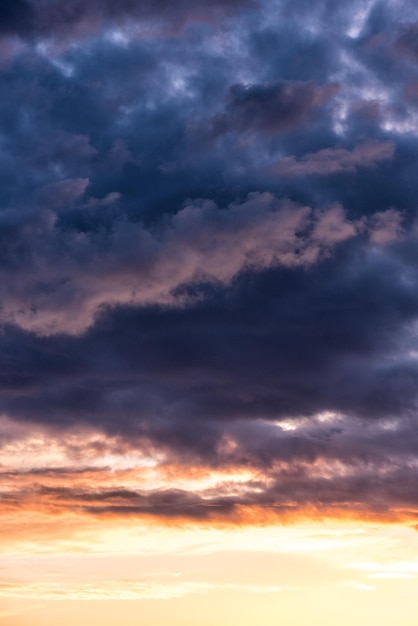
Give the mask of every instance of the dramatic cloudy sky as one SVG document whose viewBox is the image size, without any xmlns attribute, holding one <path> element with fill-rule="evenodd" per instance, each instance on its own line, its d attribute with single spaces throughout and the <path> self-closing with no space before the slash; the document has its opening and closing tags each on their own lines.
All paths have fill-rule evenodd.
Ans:
<svg viewBox="0 0 418 626">
<path fill-rule="evenodd" d="M 352 626 L 380 606 L 379 624 L 413 626 L 418 616 L 411 598 L 418 579 L 418 218 L 418 8 L 413 0 L 112 0 L 0 0 L 0 625 L 41 626 L 78 621 L 117 626 L 125 610 L 124 625 L 235 626 L 284 624 L 322 626 Z M 343 602 L 350 612 L 338 615 Z"/>
</svg>

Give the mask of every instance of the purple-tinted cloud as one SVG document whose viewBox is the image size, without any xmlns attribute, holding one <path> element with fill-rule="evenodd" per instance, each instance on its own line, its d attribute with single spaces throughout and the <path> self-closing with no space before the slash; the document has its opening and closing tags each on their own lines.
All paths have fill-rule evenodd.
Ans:
<svg viewBox="0 0 418 626">
<path fill-rule="evenodd" d="M 409 59 L 414 62 L 418 61 L 418 22 L 414 22 L 403 26 L 400 33 L 395 42 L 394 47 L 396 53 Z"/>
<path fill-rule="evenodd" d="M 340 148 L 327 148 L 314 153 L 307 154 L 298 159 L 294 157 L 286 157 L 277 162 L 271 170 L 275 173 L 290 176 L 321 175 L 325 175 L 336 174 L 344 172 L 352 172 L 359 168 L 366 167 L 373 167 L 381 161 L 384 161 L 393 157 L 395 147 L 393 142 L 384 142 L 370 141 L 359 145 L 351 150 Z"/>
<path fill-rule="evenodd" d="M 403 19 L 395 3 L 364 3 L 235 1 L 69 2 L 20 0 L 0 3 L 0 411 L 1 451 L 32 450 L 31 429 L 59 443 L 66 464 L 4 470 L 4 500 L 13 511 L 32 506 L 27 483 L 38 482 L 38 497 L 47 512 L 69 510 L 99 515 L 153 515 L 168 518 L 239 520 L 243 508 L 277 514 L 307 510 L 377 516 L 414 518 L 416 471 L 418 268 L 417 241 L 417 161 L 416 6 L 407 0 Z M 94 473 L 91 465 L 120 454 L 128 459 L 146 453 L 157 461 L 165 482 L 161 487 L 126 486 L 121 473 L 108 482 L 109 467 Z M 175 481 L 191 468 L 196 474 L 250 472 L 239 488 L 226 479 L 216 487 L 186 488 Z"/>
<path fill-rule="evenodd" d="M 90 326 L 101 308 L 126 304 L 137 305 L 161 304 L 179 306 L 187 305 L 187 297 L 178 291 L 180 287 L 205 281 L 227 285 L 243 271 L 260 271 L 276 267 L 309 267 L 330 254 L 336 245 L 355 236 L 360 226 L 347 220 L 341 207 L 334 207 L 317 212 L 290 202 L 280 202 L 270 194 L 251 194 L 245 203 L 220 209 L 210 202 L 186 207 L 151 231 L 140 225 L 133 225 L 121 220 L 115 224 L 113 232 L 92 237 L 81 234 L 60 234 L 57 242 L 56 222 L 60 211 L 75 202 L 85 193 L 88 183 L 87 179 L 70 179 L 42 187 L 37 194 L 38 202 L 46 209 L 37 220 L 16 234 L 15 244 L 26 248 L 26 257 L 21 257 L 21 267 L 3 274 L 2 321 L 44 334 L 59 332 L 80 333 Z M 10 241 L 7 254 L 17 260 L 18 254 Z M 107 201 L 95 203 L 90 200 L 89 205 L 97 209 Z M 111 205 L 119 201 L 117 197 L 109 199 Z M 64 260 L 62 250 L 66 251 Z"/>
<path fill-rule="evenodd" d="M 269 85 L 251 85 L 247 86 L 239 84 L 232 85 L 229 89 L 226 112 L 214 118 L 212 125 L 212 131 L 215 136 L 232 131 L 239 132 L 254 131 L 266 134 L 288 131 L 303 125 L 309 121 L 320 106 L 327 102 L 338 93 L 339 87 L 336 83 L 321 86 L 311 82 L 300 82 L 290 81 Z"/>
</svg>

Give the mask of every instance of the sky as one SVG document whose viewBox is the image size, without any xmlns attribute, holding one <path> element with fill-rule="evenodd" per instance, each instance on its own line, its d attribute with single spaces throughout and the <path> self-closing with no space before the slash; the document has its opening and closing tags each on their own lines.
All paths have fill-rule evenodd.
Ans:
<svg viewBox="0 0 418 626">
<path fill-rule="evenodd" d="M 418 541 L 418 8 L 414 0 L 193 0 L 0 0 L 0 626 L 72 626 L 76 623 L 109 626 L 288 626 L 417 625 Z"/>
</svg>

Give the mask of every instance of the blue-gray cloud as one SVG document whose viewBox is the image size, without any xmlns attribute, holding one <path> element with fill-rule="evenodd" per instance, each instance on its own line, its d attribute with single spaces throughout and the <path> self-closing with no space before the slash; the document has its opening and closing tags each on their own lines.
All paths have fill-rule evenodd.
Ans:
<svg viewBox="0 0 418 626">
<path fill-rule="evenodd" d="M 268 470 L 272 482 L 257 495 L 242 496 L 242 503 L 279 508 L 291 491 L 301 493 L 300 505 L 366 502 L 374 488 L 382 511 L 415 504 L 412 489 L 398 490 L 402 477 L 412 486 L 417 396 L 416 325 L 418 310 L 416 179 L 417 140 L 416 9 L 410 2 L 401 22 L 396 2 L 355 2 L 343 7 L 331 2 L 192 2 L 28 2 L 0 2 L 0 356 L 0 411 L 14 420 L 39 423 L 56 430 L 87 426 L 121 438 L 134 447 L 149 441 L 177 460 L 221 467 L 246 466 Z M 143 504 L 143 495 L 116 492 L 102 497 L 103 513 L 121 505 L 125 512 L 188 510 L 196 518 L 210 517 L 203 503 L 175 492 Z M 353 475 L 311 479 L 305 465 L 318 459 L 352 467 Z M 229 516 L 241 502 L 226 496 L 212 502 Z M 339 418 L 329 427 L 317 417 L 328 411 Z M 100 506 L 79 493 L 78 501 L 100 513 Z M 296 432 L 279 429 L 288 420 L 298 425 Z M 291 468 L 277 475 L 277 465 L 283 460 Z"/>
</svg>

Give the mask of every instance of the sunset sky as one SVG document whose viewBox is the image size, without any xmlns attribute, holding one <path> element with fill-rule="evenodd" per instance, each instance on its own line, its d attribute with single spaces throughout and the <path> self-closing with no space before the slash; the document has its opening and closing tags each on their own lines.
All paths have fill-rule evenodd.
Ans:
<svg viewBox="0 0 418 626">
<path fill-rule="evenodd" d="M 418 619 L 418 4 L 409 0 L 0 0 L 0 626 L 417 626 Z"/>
</svg>

